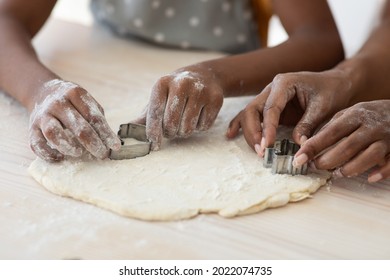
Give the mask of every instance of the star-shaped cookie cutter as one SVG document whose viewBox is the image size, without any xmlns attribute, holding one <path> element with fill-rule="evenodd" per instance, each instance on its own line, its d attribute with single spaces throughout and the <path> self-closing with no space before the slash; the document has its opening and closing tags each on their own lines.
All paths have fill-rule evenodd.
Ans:
<svg viewBox="0 0 390 280">
<path fill-rule="evenodd" d="M 288 139 L 284 139 L 275 141 L 274 146 L 270 148 L 266 148 L 263 162 L 263 166 L 267 168 L 272 168 L 271 170 L 272 174 L 282 174 L 299 175 L 303 175 L 307 174 L 308 165 L 307 164 L 297 167 L 293 165 L 294 156 L 301 146 Z"/>
</svg>

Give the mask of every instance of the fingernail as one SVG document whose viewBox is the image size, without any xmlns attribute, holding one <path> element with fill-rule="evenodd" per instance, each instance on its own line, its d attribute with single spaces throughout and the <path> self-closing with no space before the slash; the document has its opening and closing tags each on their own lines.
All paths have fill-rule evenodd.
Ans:
<svg viewBox="0 0 390 280">
<path fill-rule="evenodd" d="M 254 147 L 256 152 L 260 157 L 261 153 L 261 146 L 259 144 L 255 144 Z"/>
<path fill-rule="evenodd" d="M 229 127 L 226 132 L 226 137 L 230 138 L 228 137 L 230 137 L 231 130 Z"/>
<path fill-rule="evenodd" d="M 294 167 L 298 167 L 303 165 L 304 164 L 308 161 L 308 157 L 307 154 L 304 153 L 300 155 L 295 158 L 293 162 Z"/>
<path fill-rule="evenodd" d="M 266 147 L 266 141 L 264 137 L 263 136 L 260 144 L 260 149 L 259 154 L 262 158 L 264 156 Z"/>
<path fill-rule="evenodd" d="M 383 179 L 383 175 L 381 173 L 377 173 L 373 175 L 368 177 L 368 182 L 373 183 L 377 182 Z"/>
<path fill-rule="evenodd" d="M 307 136 L 303 135 L 300 137 L 300 144 L 301 146 L 305 144 L 304 143 L 308 140 Z"/>
<path fill-rule="evenodd" d="M 335 180 L 336 179 L 343 178 L 344 176 L 341 170 L 341 168 L 337 168 L 339 169 L 334 170 L 332 176 Z"/>
<path fill-rule="evenodd" d="M 267 148 L 265 147 L 266 143 L 265 144 L 266 141 L 264 137 L 262 137 L 260 145 L 262 149 L 263 149 Z"/>
</svg>

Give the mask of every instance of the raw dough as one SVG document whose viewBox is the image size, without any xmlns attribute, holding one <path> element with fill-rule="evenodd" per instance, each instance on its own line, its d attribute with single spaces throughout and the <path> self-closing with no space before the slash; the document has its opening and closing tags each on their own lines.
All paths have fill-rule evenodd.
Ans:
<svg viewBox="0 0 390 280">
<path fill-rule="evenodd" d="M 262 161 L 247 145 L 242 136 L 233 141 L 227 141 L 224 136 L 227 123 L 234 114 L 228 113 L 226 104 L 215 125 L 209 132 L 197 134 L 187 139 L 180 139 L 164 143 L 163 148 L 144 157 L 129 160 L 81 161 L 68 161 L 52 164 L 37 158 L 29 167 L 30 174 L 47 189 L 54 193 L 90 203 L 128 217 L 146 220 L 175 220 L 193 217 L 201 213 L 217 213 L 222 216 L 229 217 L 259 212 L 267 208 L 282 206 L 290 202 L 306 199 L 327 181 L 329 173 L 311 173 L 307 176 L 272 175 L 269 169 L 262 168 Z"/>
</svg>

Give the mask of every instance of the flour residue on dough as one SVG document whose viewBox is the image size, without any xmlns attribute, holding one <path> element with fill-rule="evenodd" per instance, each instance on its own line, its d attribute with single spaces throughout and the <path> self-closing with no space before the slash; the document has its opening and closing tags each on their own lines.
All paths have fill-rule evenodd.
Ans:
<svg viewBox="0 0 390 280">
<path fill-rule="evenodd" d="M 199 133 L 189 138 L 165 142 L 161 150 L 139 158 L 129 160 L 79 161 L 67 161 L 60 163 L 49 163 L 37 158 L 29 168 L 30 174 L 47 189 L 54 193 L 90 203 L 128 217 L 146 220 L 174 220 L 190 218 L 202 213 L 217 213 L 222 216 L 227 217 L 255 213 L 269 208 L 282 206 L 292 201 L 297 201 L 307 198 L 327 181 L 329 173 L 312 173 L 307 176 L 272 175 L 270 170 L 263 168 L 262 161 L 247 145 L 243 137 L 228 142 L 224 137 L 226 118 L 226 111 L 221 114 L 214 127 L 206 133 Z"/>
</svg>

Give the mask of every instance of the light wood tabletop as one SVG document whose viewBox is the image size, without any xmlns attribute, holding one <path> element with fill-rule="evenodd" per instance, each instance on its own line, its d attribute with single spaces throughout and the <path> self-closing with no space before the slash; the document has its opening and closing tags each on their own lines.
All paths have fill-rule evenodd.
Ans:
<svg viewBox="0 0 390 280">
<path fill-rule="evenodd" d="M 147 222 L 123 217 L 91 205 L 49 193 L 28 175 L 27 168 L 35 157 L 28 145 L 28 113 L 15 100 L 0 92 L 0 259 L 237 259 L 390 259 L 390 180 L 375 184 L 367 184 L 366 176 L 332 181 L 330 185 L 322 187 L 311 199 L 255 214 L 231 219 L 222 218 L 216 215 L 201 215 L 193 219 L 173 222 Z M 78 83 L 90 91 L 103 106 L 110 124 L 117 125 L 117 121 L 110 117 L 118 110 L 129 110 L 129 121 L 143 110 L 130 111 L 125 101 L 146 105 L 152 85 L 159 77 L 180 67 L 200 61 L 218 57 L 222 54 L 206 52 L 190 52 L 159 48 L 146 43 L 117 38 L 105 30 L 51 19 L 34 42 L 42 61 L 63 78 Z M 249 99 L 238 97 L 236 111 L 240 110 Z"/>
</svg>

